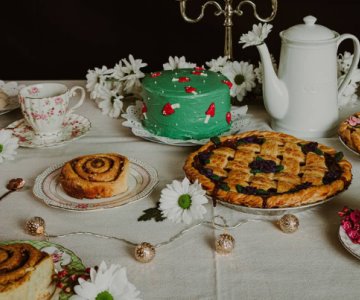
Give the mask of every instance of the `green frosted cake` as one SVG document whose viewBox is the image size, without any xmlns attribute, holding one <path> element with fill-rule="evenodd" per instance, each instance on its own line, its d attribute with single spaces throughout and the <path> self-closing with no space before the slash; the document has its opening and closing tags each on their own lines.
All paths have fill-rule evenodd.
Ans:
<svg viewBox="0 0 360 300">
<path fill-rule="evenodd" d="M 203 139 L 218 135 L 229 130 L 231 125 L 230 100 L 230 94 L 231 82 L 227 78 L 220 74 L 200 68 L 193 69 L 181 69 L 157 72 L 149 74 L 143 79 L 143 105 L 142 112 L 143 116 L 142 123 L 147 130 L 155 135 L 184 140 L 191 139 Z"/>
</svg>

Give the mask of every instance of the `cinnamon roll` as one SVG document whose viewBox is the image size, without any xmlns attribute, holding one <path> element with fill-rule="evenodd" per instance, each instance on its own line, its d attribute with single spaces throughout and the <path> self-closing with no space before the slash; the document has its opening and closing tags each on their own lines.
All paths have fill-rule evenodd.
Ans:
<svg viewBox="0 0 360 300">
<path fill-rule="evenodd" d="M 64 190 L 69 196 L 80 199 L 85 198 L 91 199 L 96 198 L 104 198 L 113 196 L 126 191 L 127 189 L 127 181 L 129 166 L 129 160 L 124 156 L 114 153 L 110 153 L 106 154 L 95 154 L 78 157 L 66 163 L 62 168 L 60 176 L 60 182 Z"/>
<path fill-rule="evenodd" d="M 54 265 L 51 257 L 47 254 L 42 252 L 30 245 L 25 243 L 19 243 L 15 244 L 0 246 L 0 300 L 10 299 L 14 300 L 27 299 L 41 300 L 50 299 L 55 290 L 55 286 L 52 282 L 52 276 L 54 272 Z"/>
</svg>

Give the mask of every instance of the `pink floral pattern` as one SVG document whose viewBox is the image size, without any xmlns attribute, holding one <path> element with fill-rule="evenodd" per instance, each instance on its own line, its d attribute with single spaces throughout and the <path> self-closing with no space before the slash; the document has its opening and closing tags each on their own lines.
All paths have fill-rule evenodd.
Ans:
<svg viewBox="0 0 360 300">
<path fill-rule="evenodd" d="M 360 118 L 359 118 L 355 116 L 350 116 L 347 121 L 349 125 L 354 126 L 356 126 L 360 124 Z"/>
<path fill-rule="evenodd" d="M 23 147 L 48 147 L 65 143 L 78 138 L 85 134 L 89 130 L 91 126 L 89 120 L 81 116 L 75 114 L 71 114 L 62 124 L 63 129 L 63 133 L 57 138 L 59 139 L 50 144 L 45 145 L 43 144 L 36 144 L 34 137 L 34 131 L 32 127 L 28 125 L 24 118 L 11 124 L 6 128 L 13 130 L 13 135 L 19 139 L 19 145 Z M 40 115 L 36 117 L 44 117 Z"/>
<path fill-rule="evenodd" d="M 342 211 L 338 213 L 341 218 L 341 225 L 345 232 L 351 240 L 353 243 L 360 244 L 360 210 L 356 209 L 354 210 L 349 208 L 345 206 Z"/>
</svg>

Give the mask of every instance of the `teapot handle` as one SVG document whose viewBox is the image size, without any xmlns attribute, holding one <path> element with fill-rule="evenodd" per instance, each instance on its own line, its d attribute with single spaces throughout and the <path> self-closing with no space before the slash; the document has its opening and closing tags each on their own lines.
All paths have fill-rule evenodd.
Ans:
<svg viewBox="0 0 360 300">
<path fill-rule="evenodd" d="M 352 63 L 345 77 L 342 82 L 338 83 L 338 95 L 341 95 L 344 90 L 348 84 L 351 78 L 351 76 L 356 69 L 358 65 L 360 57 L 360 44 L 358 38 L 351 34 L 342 34 L 339 38 L 337 42 L 337 47 L 339 47 L 340 43 L 346 39 L 351 39 L 353 40 L 354 52 Z"/>
</svg>

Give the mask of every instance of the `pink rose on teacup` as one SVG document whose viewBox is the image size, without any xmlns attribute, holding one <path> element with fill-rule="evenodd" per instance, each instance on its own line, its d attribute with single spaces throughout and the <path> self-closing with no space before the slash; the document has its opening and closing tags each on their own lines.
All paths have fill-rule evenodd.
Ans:
<svg viewBox="0 0 360 300">
<path fill-rule="evenodd" d="M 360 125 L 360 118 L 354 117 L 356 116 L 352 116 L 350 117 L 349 117 L 347 121 L 349 125 L 354 126 L 358 125 L 359 123 Z"/>
<path fill-rule="evenodd" d="M 55 104 L 58 105 L 63 103 L 63 99 L 61 97 L 57 97 L 55 100 Z"/>
<path fill-rule="evenodd" d="M 30 94 L 34 94 L 39 93 L 39 89 L 37 87 L 34 87 L 30 88 L 29 92 Z"/>
</svg>

